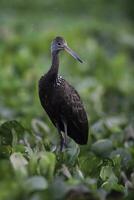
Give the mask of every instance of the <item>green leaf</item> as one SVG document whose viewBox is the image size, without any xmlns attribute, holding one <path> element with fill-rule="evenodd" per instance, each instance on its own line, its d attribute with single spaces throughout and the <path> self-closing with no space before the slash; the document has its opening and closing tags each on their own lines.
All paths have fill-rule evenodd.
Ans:
<svg viewBox="0 0 134 200">
<path fill-rule="evenodd" d="M 69 143 L 67 148 L 65 152 L 64 151 L 64 156 L 67 163 L 72 165 L 73 166 L 77 161 L 78 156 L 80 152 L 80 149 L 78 145 L 72 140 L 71 139 L 70 143 Z"/>
<path fill-rule="evenodd" d="M 104 122 L 108 129 L 109 129 L 113 132 L 119 132 L 121 130 L 120 126 L 123 125 L 125 125 L 127 121 L 126 117 L 124 116 L 113 116 L 111 117 L 107 117 L 104 121 Z"/>
<path fill-rule="evenodd" d="M 56 162 L 56 159 L 54 154 L 50 152 L 43 152 L 39 154 L 39 158 L 38 167 L 41 174 L 44 175 L 49 179 L 51 179 L 53 176 L 54 171 Z"/>
<path fill-rule="evenodd" d="M 0 158 L 9 158 L 10 154 L 11 154 L 12 150 L 11 146 L 7 145 L 1 145 L 0 148 Z"/>
<path fill-rule="evenodd" d="M 117 150 L 112 151 L 110 157 L 113 158 L 118 155 L 118 157 L 119 155 L 121 159 L 121 163 L 122 167 L 128 168 L 131 163 L 132 159 L 132 157 L 130 153 L 127 149 L 119 148 L 115 149 Z"/>
<path fill-rule="evenodd" d="M 80 168 L 84 174 L 84 175 L 88 176 L 86 175 L 93 177 L 98 177 L 99 175 L 100 170 L 100 166 L 101 162 L 102 162 L 100 158 L 96 157 L 96 155 L 91 152 L 89 153 L 88 153 L 85 155 L 80 156 L 79 161 Z"/>
<path fill-rule="evenodd" d="M 124 189 L 123 185 L 119 184 L 115 183 L 117 182 L 112 182 L 112 178 L 111 180 L 109 180 L 105 182 L 102 184 L 102 188 L 103 188 L 108 191 L 112 191 L 113 190 L 121 192 L 125 191 L 124 190 Z"/>
<path fill-rule="evenodd" d="M 32 128 L 36 134 L 42 136 L 43 137 L 46 133 L 49 134 L 50 132 L 50 130 L 47 124 L 44 122 L 38 119 L 33 119 L 32 122 Z"/>
<path fill-rule="evenodd" d="M 105 157 L 109 156 L 109 155 L 113 148 L 112 141 L 108 139 L 102 139 L 100 140 L 99 140 L 93 144 L 92 143 L 91 149 L 95 154 L 100 156 Z"/>
<path fill-rule="evenodd" d="M 0 126 L 0 143 L 3 145 L 8 145 L 12 146 L 12 143 L 14 146 L 17 142 L 17 140 L 21 139 L 24 134 L 25 130 L 17 121 L 13 120 L 12 121 L 8 121 L 4 123 Z"/>
<path fill-rule="evenodd" d="M 108 179 L 111 175 L 113 173 L 112 168 L 111 166 L 104 166 L 101 168 L 100 175 L 101 179 L 104 181 Z"/>
<path fill-rule="evenodd" d="M 29 178 L 25 181 L 24 185 L 25 189 L 26 190 L 30 192 L 37 191 L 41 191 L 47 189 L 48 185 L 47 181 L 44 177 L 40 176 L 34 176 Z"/>
<path fill-rule="evenodd" d="M 61 200 L 64 199 L 65 195 L 69 189 L 70 187 L 62 178 L 58 176 L 58 177 L 55 178 L 50 186 L 50 192 L 51 196 L 50 194 L 51 199 L 54 199 L 59 200 L 57 199 Z"/>
<path fill-rule="evenodd" d="M 27 175 L 27 171 L 26 167 L 28 163 L 28 162 L 21 153 L 18 153 L 14 152 L 16 153 L 11 154 L 10 159 L 12 165 L 17 174 L 19 175 L 20 173 L 25 176 Z"/>
</svg>

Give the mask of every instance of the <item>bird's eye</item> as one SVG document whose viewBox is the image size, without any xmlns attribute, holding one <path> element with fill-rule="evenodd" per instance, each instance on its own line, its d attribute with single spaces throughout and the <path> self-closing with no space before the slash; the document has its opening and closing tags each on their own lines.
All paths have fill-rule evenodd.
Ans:
<svg viewBox="0 0 134 200">
<path fill-rule="evenodd" d="M 59 47 L 61 44 L 62 43 L 58 43 Z"/>
</svg>

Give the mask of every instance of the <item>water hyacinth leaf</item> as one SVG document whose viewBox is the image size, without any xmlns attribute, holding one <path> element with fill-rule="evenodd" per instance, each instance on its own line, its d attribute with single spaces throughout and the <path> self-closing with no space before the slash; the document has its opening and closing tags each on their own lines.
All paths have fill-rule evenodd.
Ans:
<svg viewBox="0 0 134 200">
<path fill-rule="evenodd" d="M 119 154 L 112 156 L 112 160 L 114 168 L 114 172 L 117 173 L 115 174 L 119 176 L 120 175 L 121 167 L 121 158 Z"/>
<path fill-rule="evenodd" d="M 56 158 L 54 154 L 50 152 L 43 152 L 39 155 L 38 159 L 39 157 L 38 167 L 40 171 L 41 174 L 44 175 L 49 179 L 51 179 L 53 176 L 54 171 L 56 162 Z"/>
<path fill-rule="evenodd" d="M 101 139 L 104 135 L 105 137 L 106 130 L 104 129 L 106 129 L 104 125 L 104 121 L 102 119 L 100 120 L 99 120 L 92 125 L 91 128 L 92 134 L 96 139 L 97 140 Z"/>
<path fill-rule="evenodd" d="M 80 149 L 78 145 L 72 140 L 71 139 L 68 145 L 68 147 L 65 152 L 65 156 L 67 160 L 67 162 L 71 164 L 71 166 L 72 164 L 73 166 L 76 161 L 80 152 Z"/>
<path fill-rule="evenodd" d="M 118 146 L 122 145 L 122 144 L 124 140 L 124 134 L 121 130 L 120 132 L 115 132 L 111 134 L 110 138 L 112 141 L 114 147 L 118 147 Z"/>
<path fill-rule="evenodd" d="M 7 145 L 1 145 L 0 148 L 0 158 L 9 158 L 10 154 L 11 154 L 12 150 L 11 146 Z"/>
<path fill-rule="evenodd" d="M 92 191 L 98 190 L 97 189 L 97 179 L 93 178 L 86 178 L 85 183 L 86 181 L 86 183 Z"/>
<path fill-rule="evenodd" d="M 4 180 L 8 179 L 9 177 L 13 178 L 11 177 L 14 176 L 13 170 L 11 166 L 11 162 L 10 161 L 6 159 L 2 159 L 1 161 L 0 159 L 0 179 L 1 181 Z M 4 184 L 4 181 L 3 182 Z"/>
<path fill-rule="evenodd" d="M 113 132 L 119 132 L 121 130 L 121 126 L 125 125 L 127 121 L 127 119 L 123 116 L 115 116 L 113 117 L 107 117 L 104 121 L 105 124 L 107 128 Z"/>
<path fill-rule="evenodd" d="M 16 144 L 14 147 L 14 151 L 17 152 L 25 153 L 26 151 L 26 149 L 24 145 L 22 144 Z"/>
<path fill-rule="evenodd" d="M 2 145 L 11 145 L 11 147 L 14 142 L 14 146 L 16 142 L 17 144 L 17 140 L 22 138 L 22 137 L 24 134 L 25 130 L 17 121 L 13 120 L 14 121 L 8 121 L 4 123 L 0 126 L 0 141 Z"/>
<path fill-rule="evenodd" d="M 50 189 L 51 199 L 54 199 L 58 200 L 63 199 L 64 199 L 65 195 L 66 195 L 70 188 L 70 185 L 65 182 L 62 178 L 58 176 L 58 177 L 55 178 L 51 185 L 49 191 Z"/>
<path fill-rule="evenodd" d="M 118 155 L 118 157 L 119 155 L 121 159 L 121 163 L 122 167 L 126 167 L 126 168 L 130 166 L 128 165 L 130 165 L 132 161 L 132 157 L 130 153 L 127 149 L 119 148 L 115 149 L 117 150 L 112 151 L 110 157 L 113 158 Z"/>
<path fill-rule="evenodd" d="M 73 166 L 77 163 L 78 159 L 78 156 L 80 152 L 80 148 L 73 140 L 69 138 L 68 143 L 67 149 L 66 147 L 62 153 L 61 152 L 57 152 L 57 158 L 59 162 L 58 163 L 59 165 L 64 162 L 64 163 L 68 165 Z"/>
<path fill-rule="evenodd" d="M 101 179 L 104 181 L 108 179 L 112 176 L 114 176 L 113 170 L 112 166 L 104 166 L 101 168 L 100 175 Z"/>
<path fill-rule="evenodd" d="M 110 153 L 113 149 L 113 145 L 111 140 L 107 139 L 103 139 L 99 140 L 96 142 L 92 144 L 91 149 L 96 155 L 100 156 L 105 157 L 109 156 Z"/>
<path fill-rule="evenodd" d="M 99 176 L 100 166 L 101 162 L 102 162 L 100 158 L 98 157 L 96 157 L 96 155 L 90 152 L 91 153 L 89 153 L 86 155 L 84 155 L 79 158 L 80 168 L 84 174 L 85 175 L 91 176 L 92 178 L 92 176 L 96 177 Z"/>
<path fill-rule="evenodd" d="M 79 179 L 84 180 L 84 176 L 82 172 L 78 166 L 77 165 L 74 173 L 75 177 Z"/>
<path fill-rule="evenodd" d="M 72 177 L 70 172 L 68 168 L 65 164 L 63 164 L 61 170 L 61 171 L 65 177 L 69 179 L 70 178 Z"/>
<path fill-rule="evenodd" d="M 104 181 L 102 185 L 102 189 L 103 188 L 110 191 L 111 190 L 113 189 L 119 191 L 123 191 L 123 186 L 118 184 L 118 179 L 114 172 L 113 171 L 113 167 L 111 166 L 103 166 L 100 172 L 100 176 L 103 181 Z"/>
<path fill-rule="evenodd" d="M 18 153 L 14 152 L 16 153 L 11 154 L 10 159 L 12 165 L 15 171 L 22 174 L 23 175 L 27 175 L 27 171 L 26 167 L 28 164 L 28 162 L 21 153 L 17 152 Z"/>
<path fill-rule="evenodd" d="M 109 191 L 114 190 L 119 192 L 123 192 L 124 190 L 124 189 L 123 185 L 122 185 L 118 183 L 118 179 L 113 172 L 110 177 L 109 176 L 109 180 L 108 178 L 102 185 L 102 189 L 103 187 L 104 189 Z"/>
<path fill-rule="evenodd" d="M 35 176 L 28 178 L 25 182 L 24 186 L 27 191 L 32 192 L 37 191 L 41 191 L 47 189 L 48 185 L 47 180 L 42 176 Z"/>
<path fill-rule="evenodd" d="M 38 165 L 39 157 L 37 153 L 30 152 L 30 151 L 28 148 L 29 152 L 28 150 L 29 158 L 28 169 L 30 174 L 36 174 L 37 173 Z"/>
<path fill-rule="evenodd" d="M 123 185 L 119 184 L 115 182 L 114 183 L 112 177 L 110 181 L 110 179 L 105 182 L 102 184 L 102 188 L 103 188 L 108 191 L 112 191 L 113 190 L 121 192 L 125 191 L 124 190 L 124 189 Z"/>
<path fill-rule="evenodd" d="M 50 130 L 47 124 L 42 121 L 38 119 L 33 119 L 32 122 L 32 128 L 36 134 L 40 136 L 44 136 L 45 133 L 47 133 L 47 135 L 50 131 Z"/>
</svg>

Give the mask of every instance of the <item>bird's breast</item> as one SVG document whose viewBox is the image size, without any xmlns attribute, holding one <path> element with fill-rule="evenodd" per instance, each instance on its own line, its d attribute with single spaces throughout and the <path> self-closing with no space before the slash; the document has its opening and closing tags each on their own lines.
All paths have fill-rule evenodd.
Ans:
<svg viewBox="0 0 134 200">
<path fill-rule="evenodd" d="M 63 76 L 58 76 L 55 81 L 54 83 L 54 87 L 57 88 L 58 87 L 62 87 L 64 80 L 62 77 Z"/>
<path fill-rule="evenodd" d="M 50 109 L 50 110 L 55 108 L 56 109 L 61 102 L 61 98 L 58 98 L 62 95 L 59 93 L 62 93 L 64 86 L 64 79 L 60 75 L 52 82 L 47 81 L 47 79 L 45 77 L 40 79 L 39 86 L 39 93 L 40 99 L 42 106 L 46 109 L 44 110 L 49 109 Z"/>
</svg>

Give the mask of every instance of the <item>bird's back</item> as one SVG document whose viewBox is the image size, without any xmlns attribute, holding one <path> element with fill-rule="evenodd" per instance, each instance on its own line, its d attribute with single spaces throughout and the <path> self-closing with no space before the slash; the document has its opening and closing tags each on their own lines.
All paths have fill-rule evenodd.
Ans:
<svg viewBox="0 0 134 200">
<path fill-rule="evenodd" d="M 39 95 L 41 103 L 43 107 L 49 116 L 54 125 L 56 126 L 58 125 L 61 131 L 65 131 L 64 130 L 63 120 L 67 125 L 67 134 L 79 144 L 86 144 L 88 139 L 88 122 L 87 115 L 85 111 L 84 107 L 79 95 L 75 89 L 66 81 L 62 78 L 63 77 L 58 76 L 55 82 L 50 82 L 52 81 L 48 80 L 47 75 L 41 78 L 39 82 Z"/>
</svg>

